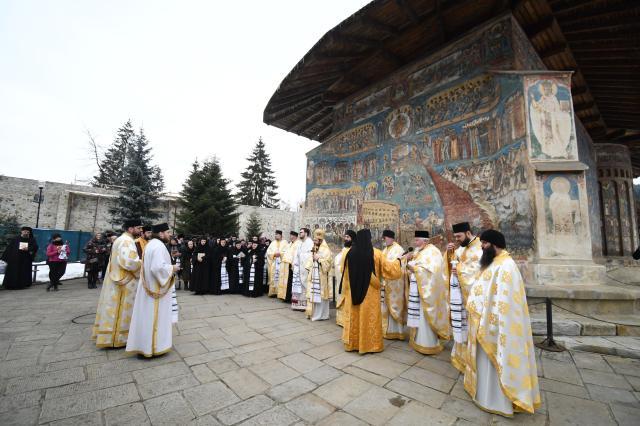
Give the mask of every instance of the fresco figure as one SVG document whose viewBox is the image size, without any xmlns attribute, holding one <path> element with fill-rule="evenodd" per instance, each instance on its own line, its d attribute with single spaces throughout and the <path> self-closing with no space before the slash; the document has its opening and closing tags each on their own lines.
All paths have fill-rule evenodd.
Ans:
<svg viewBox="0 0 640 426">
<path fill-rule="evenodd" d="M 576 235 L 576 225 L 581 222 L 578 200 L 572 200 L 569 193 L 571 189 L 571 184 L 569 180 L 563 177 L 554 177 L 550 184 L 552 192 L 549 198 L 549 208 L 551 215 L 553 226 L 553 234 L 561 234 Z"/>
<path fill-rule="evenodd" d="M 569 156 L 568 147 L 570 142 L 572 130 L 571 116 L 568 112 L 562 111 L 557 95 L 557 85 L 551 81 L 546 80 L 538 84 L 540 93 L 540 97 L 537 101 L 534 94 L 531 95 L 530 106 L 530 112 L 531 124 L 533 133 L 539 142 L 542 153 L 552 158 L 565 157 Z"/>
</svg>

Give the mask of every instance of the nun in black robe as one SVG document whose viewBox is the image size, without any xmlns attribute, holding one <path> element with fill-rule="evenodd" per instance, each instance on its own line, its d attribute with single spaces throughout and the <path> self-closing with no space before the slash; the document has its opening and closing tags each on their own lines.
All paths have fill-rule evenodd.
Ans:
<svg viewBox="0 0 640 426">
<path fill-rule="evenodd" d="M 236 241 L 234 247 L 230 251 L 229 259 L 230 283 L 230 293 L 235 294 L 244 294 L 244 261 L 246 254 L 240 241 Z"/>
<path fill-rule="evenodd" d="M 221 239 L 219 245 L 218 245 L 213 257 L 213 267 L 214 285 L 215 285 L 213 294 L 226 294 L 231 292 L 231 279 L 230 266 L 232 262 L 231 260 L 229 248 L 225 239 Z"/>
<path fill-rule="evenodd" d="M 196 295 L 201 295 L 210 292 L 211 286 L 211 262 L 212 262 L 210 250 L 207 240 L 203 238 L 198 241 L 198 244 L 194 251 L 192 261 L 191 290 L 195 292 Z"/>
<path fill-rule="evenodd" d="M 3 283 L 3 289 L 13 290 L 24 289 L 32 285 L 32 264 L 35 259 L 38 249 L 38 245 L 32 234 L 32 229 L 29 227 L 22 227 L 19 236 L 11 241 L 6 248 L 0 259 L 7 263 Z"/>
<path fill-rule="evenodd" d="M 245 284 L 243 294 L 248 297 L 258 297 L 262 295 L 263 291 L 263 287 L 264 257 L 260 255 L 261 251 L 259 250 L 257 242 L 253 242 L 250 249 L 247 251 L 244 264 L 244 280 Z"/>
</svg>

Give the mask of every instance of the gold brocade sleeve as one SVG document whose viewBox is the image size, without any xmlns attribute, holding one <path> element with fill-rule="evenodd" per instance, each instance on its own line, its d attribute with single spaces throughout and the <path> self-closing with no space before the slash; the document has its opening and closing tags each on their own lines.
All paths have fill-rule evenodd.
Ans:
<svg viewBox="0 0 640 426">
<path fill-rule="evenodd" d="M 378 250 L 374 248 L 374 255 L 377 274 L 386 280 L 393 280 L 400 279 L 402 276 L 401 262 L 398 260 L 394 260 L 390 261 Z"/>
</svg>

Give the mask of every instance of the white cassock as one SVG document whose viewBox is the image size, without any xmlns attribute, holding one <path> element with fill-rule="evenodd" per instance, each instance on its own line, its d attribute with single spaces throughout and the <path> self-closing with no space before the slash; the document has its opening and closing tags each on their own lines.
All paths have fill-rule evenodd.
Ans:
<svg viewBox="0 0 640 426">
<path fill-rule="evenodd" d="M 145 247 L 143 264 L 136 296 L 126 349 L 127 352 L 136 353 L 149 357 L 160 355 L 171 350 L 172 345 L 173 301 L 173 288 L 175 277 L 169 253 L 164 244 L 159 240 L 154 238 Z"/>
<path fill-rule="evenodd" d="M 295 255 L 293 264 L 294 268 L 293 272 L 292 289 L 292 309 L 306 311 L 306 297 L 307 291 L 306 291 L 308 276 L 308 271 L 305 267 L 311 258 L 312 257 L 313 241 L 309 236 L 302 241 Z"/>
</svg>

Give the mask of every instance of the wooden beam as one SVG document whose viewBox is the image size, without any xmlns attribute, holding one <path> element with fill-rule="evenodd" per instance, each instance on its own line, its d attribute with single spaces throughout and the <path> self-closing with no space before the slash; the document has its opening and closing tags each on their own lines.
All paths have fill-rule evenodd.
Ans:
<svg viewBox="0 0 640 426">
<path fill-rule="evenodd" d="M 555 12 L 556 18 L 562 27 L 591 20 L 600 20 L 611 17 L 615 17 L 622 12 L 626 14 L 633 14 L 637 16 L 640 12 L 637 1 L 633 0 L 631 1 L 624 1 L 616 4 L 612 4 L 609 2 L 601 3 L 591 7 L 589 11 L 583 11 L 579 13 L 568 13 L 563 10 Z"/>
<path fill-rule="evenodd" d="M 328 108 L 321 104 L 320 108 L 314 108 L 309 112 L 296 119 L 289 127 L 290 131 L 295 132 L 298 127 L 324 111 Z"/>
<path fill-rule="evenodd" d="M 581 86 L 583 87 L 577 86 L 572 86 L 571 89 L 572 96 L 578 96 L 586 94 L 589 90 L 586 86 Z"/>
<path fill-rule="evenodd" d="M 375 48 L 379 47 L 383 41 L 383 40 L 374 39 L 360 36 L 350 35 L 342 33 L 339 33 L 333 36 L 340 41 L 354 44 L 358 44 L 363 46 Z"/>
<path fill-rule="evenodd" d="M 578 15 L 578 17 L 570 22 L 568 21 L 559 21 L 561 29 L 565 32 L 569 32 L 577 30 L 582 30 L 590 27 L 594 29 L 607 28 L 620 25 L 637 23 L 638 19 L 637 10 L 634 14 L 634 10 L 630 10 L 621 16 L 617 16 L 613 19 L 605 19 L 595 16 L 591 19 L 582 15 Z"/>
<path fill-rule="evenodd" d="M 544 60 L 561 53 L 565 53 L 567 51 L 567 47 L 568 47 L 566 43 L 562 42 L 563 43 L 558 43 L 553 45 L 550 47 L 539 53 L 539 56 Z"/>
<path fill-rule="evenodd" d="M 596 105 L 595 104 L 592 100 L 591 102 L 586 102 L 574 104 L 574 111 L 578 111 L 587 110 L 592 108 Z"/>
<path fill-rule="evenodd" d="M 638 34 L 640 28 L 640 24 L 635 19 L 633 23 L 623 24 L 604 24 L 597 26 L 590 26 L 586 25 L 582 27 L 568 30 L 563 30 L 563 34 L 566 36 L 589 34 L 589 36 L 593 37 L 597 34 L 603 34 L 608 35 L 615 31 L 619 34 L 624 34 L 628 33 L 634 35 Z"/>
<path fill-rule="evenodd" d="M 409 19 L 413 24 L 417 24 L 420 20 L 417 14 L 410 5 L 409 5 L 407 0 L 396 0 L 396 3 Z"/>
<path fill-rule="evenodd" d="M 269 120 L 267 122 L 271 123 L 282 120 L 298 112 L 302 109 L 322 103 L 322 99 L 318 96 L 301 101 L 295 104 L 278 109 L 270 111 L 265 114 Z"/>
<path fill-rule="evenodd" d="M 388 36 L 396 36 L 400 34 L 399 30 L 393 26 L 379 21 L 364 14 L 360 19 L 363 25 L 369 26 L 375 30 L 385 34 Z"/>
<path fill-rule="evenodd" d="M 534 38 L 538 35 L 552 28 L 555 21 L 554 15 L 549 15 L 536 22 L 536 23 L 525 28 L 525 32 L 530 39 Z"/>
<path fill-rule="evenodd" d="M 591 123 L 600 121 L 602 119 L 600 115 L 597 115 L 593 116 L 581 117 L 580 119 L 583 124 L 587 123 Z"/>
</svg>

